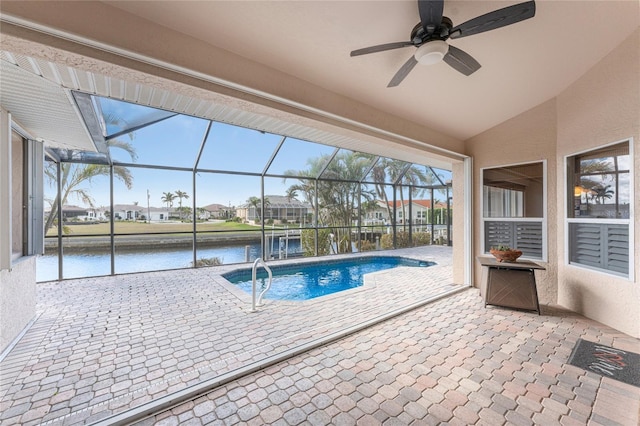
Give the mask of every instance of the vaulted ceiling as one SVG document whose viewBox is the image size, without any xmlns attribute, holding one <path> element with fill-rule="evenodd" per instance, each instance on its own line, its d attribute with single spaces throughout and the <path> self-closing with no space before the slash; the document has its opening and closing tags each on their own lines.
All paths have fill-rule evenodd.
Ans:
<svg viewBox="0 0 640 426">
<path fill-rule="evenodd" d="M 534 18 L 489 32 L 449 41 L 453 45 L 472 55 L 483 67 L 467 78 L 444 63 L 428 66 L 417 66 L 397 88 L 386 88 L 390 79 L 416 49 L 411 47 L 351 58 L 349 54 L 352 50 L 378 44 L 409 40 L 411 30 L 419 20 L 417 1 L 236 1 L 178 2 L 110 1 L 111 5 L 309 82 L 328 90 L 463 140 L 473 136 L 555 96 L 585 72 L 628 36 L 639 24 L 637 1 L 593 1 L 537 0 Z M 491 11 L 517 3 L 513 1 L 467 1 L 445 0 L 444 13 L 455 25 Z"/>
<path fill-rule="evenodd" d="M 215 82 L 221 88 L 217 97 L 207 99 L 203 91 L 187 93 L 191 97 L 224 104 L 241 112 L 245 121 L 253 114 L 266 125 L 277 125 L 263 120 L 267 116 L 303 133 L 312 127 L 335 145 L 358 143 L 358 131 L 363 135 L 360 140 L 380 147 L 377 153 L 388 156 L 400 143 L 409 162 L 424 145 L 454 146 L 453 152 L 467 139 L 556 96 L 637 29 L 640 21 L 640 6 L 636 0 L 610 1 L 576 1 L 536 0 L 536 17 L 504 28 L 448 42 L 472 55 L 483 66 L 471 76 L 464 76 L 444 63 L 427 66 L 418 65 L 398 87 L 386 88 L 390 79 L 415 51 L 414 46 L 357 57 L 348 55 L 352 50 L 389 42 L 406 41 L 419 19 L 417 1 L 115 1 L 93 2 L 17 2 L 4 0 L 0 6 L 4 17 L 27 27 L 79 43 L 73 53 L 82 56 L 82 44 L 137 60 L 141 72 L 151 58 L 159 70 Z M 94 73 L 120 73 L 106 89 L 110 93 L 132 82 L 130 93 L 145 93 L 135 85 L 158 84 L 132 71 L 105 67 L 95 58 L 109 62 L 110 56 L 99 57 L 95 54 L 91 65 L 75 57 L 67 62 Z M 467 1 L 445 0 L 444 13 L 455 25 L 482 14 L 517 3 L 513 1 Z M 331 132 L 340 127 L 347 131 L 333 141 Z M 279 113 L 259 115 L 274 103 Z M 226 89 L 233 89 L 238 101 L 228 101 Z M 179 92 L 185 87 L 167 85 Z M 29 55 L 28 48 L 16 53 Z M 35 52 L 48 59 L 49 53 Z"/>
</svg>

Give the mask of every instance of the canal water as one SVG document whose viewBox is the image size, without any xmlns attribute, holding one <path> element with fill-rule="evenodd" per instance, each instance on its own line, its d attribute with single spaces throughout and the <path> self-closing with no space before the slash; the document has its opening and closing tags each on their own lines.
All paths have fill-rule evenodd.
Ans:
<svg viewBox="0 0 640 426">
<path fill-rule="evenodd" d="M 193 253 L 191 248 L 163 246 L 145 250 L 116 250 L 114 261 L 116 274 L 174 269 L 192 267 Z M 110 250 L 66 250 L 63 259 L 63 278 L 74 278 L 109 275 L 111 271 Z M 249 246 L 249 259 L 250 263 L 262 255 L 259 242 L 252 244 L 239 244 L 216 247 L 198 248 L 196 259 L 203 259 L 218 258 L 223 264 L 244 263 L 246 254 L 246 247 Z M 37 263 L 37 281 L 58 280 L 58 259 L 57 254 L 38 256 Z M 302 254 L 299 240 L 289 240 L 288 255 L 283 252 L 283 256 L 298 256 Z M 279 258 L 278 244 L 274 244 L 274 257 Z"/>
</svg>

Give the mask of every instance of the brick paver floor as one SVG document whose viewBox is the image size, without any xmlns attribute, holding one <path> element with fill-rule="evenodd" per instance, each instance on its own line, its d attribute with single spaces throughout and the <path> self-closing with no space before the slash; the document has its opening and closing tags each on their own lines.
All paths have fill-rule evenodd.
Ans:
<svg viewBox="0 0 640 426">
<path fill-rule="evenodd" d="M 484 306 L 477 290 L 470 289 L 417 309 L 232 382 L 197 398 L 138 422 L 137 425 L 219 424 L 328 425 L 407 425 L 412 424 L 493 425 L 639 425 L 640 389 L 566 364 L 577 338 L 582 338 L 623 349 L 640 352 L 640 341 L 588 319 L 554 307 L 544 306 L 542 315 Z"/>
<path fill-rule="evenodd" d="M 451 248 L 434 246 L 389 253 L 377 252 L 372 254 L 400 254 L 423 260 L 434 260 L 438 265 L 427 268 L 402 267 L 372 274 L 364 287 L 305 302 L 286 302 L 270 301 L 256 313 L 250 313 L 250 296 L 235 288 L 220 275 L 239 266 L 166 271 L 45 283 L 38 285 L 38 319 L 0 365 L 0 424 L 81 424 L 90 423 L 213 378 L 362 322 L 461 288 L 451 283 Z"/>
<path fill-rule="evenodd" d="M 484 306 L 477 290 L 452 285 L 450 247 L 431 247 L 392 253 L 438 262 L 431 268 L 399 268 L 374 274 L 363 288 L 308 302 L 270 302 L 257 313 L 248 313 L 251 297 L 231 287 L 219 275 L 233 267 L 158 272 L 39 284 L 39 318 L 1 364 L 0 424 L 86 424 L 103 421 L 106 425 L 114 414 L 128 412 L 247 366 L 349 327 L 413 305 L 415 309 L 227 383 L 142 421 L 138 424 L 421 424 L 570 424 L 637 425 L 639 417 L 640 389 L 565 364 L 578 337 L 640 353 L 639 341 L 600 324 L 552 306 L 542 306 L 542 315 Z M 416 302 L 433 299 L 454 291 L 458 293 L 422 306 Z"/>
</svg>

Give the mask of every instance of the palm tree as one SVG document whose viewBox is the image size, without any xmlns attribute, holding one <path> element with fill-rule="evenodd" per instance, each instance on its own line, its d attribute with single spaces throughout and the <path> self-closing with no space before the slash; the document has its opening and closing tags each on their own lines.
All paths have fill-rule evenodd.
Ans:
<svg viewBox="0 0 640 426">
<path fill-rule="evenodd" d="M 338 243 L 338 252 L 351 252 L 351 233 L 350 227 L 357 216 L 358 203 L 370 201 L 374 196 L 372 191 L 360 191 L 360 179 L 371 163 L 369 159 L 357 154 L 340 152 L 331 162 L 323 173 L 323 179 L 316 182 L 315 178 L 325 166 L 327 158 L 323 156 L 307 160 L 310 169 L 299 171 L 288 171 L 284 174 L 298 177 L 298 182 L 288 188 L 287 194 L 302 192 L 306 200 L 317 210 L 320 222 L 331 227 Z M 315 205 L 317 196 L 317 205 Z"/>
<path fill-rule="evenodd" d="M 264 207 L 265 209 L 270 207 L 270 201 L 268 197 L 265 197 L 263 201 Z M 272 218 L 272 213 L 271 216 Z"/>
<path fill-rule="evenodd" d="M 375 165 L 372 170 L 372 175 L 374 182 L 374 186 L 377 197 L 384 202 L 385 207 L 387 210 L 387 216 L 391 221 L 392 215 L 391 206 L 390 206 L 386 190 L 385 184 L 387 175 L 386 171 L 389 165 L 390 159 L 386 158 L 380 158 Z"/>
<path fill-rule="evenodd" d="M 260 217 L 259 213 L 261 204 L 260 199 L 260 198 L 253 196 L 247 200 L 248 206 L 249 208 L 252 207 L 255 209 L 256 213 L 256 217 L 258 218 Z M 248 211 L 247 212 L 247 219 L 249 218 Z"/>
<path fill-rule="evenodd" d="M 611 185 L 601 186 L 603 185 L 597 185 L 591 189 L 592 191 L 592 199 L 596 199 L 595 200 L 597 204 L 604 204 L 605 199 L 611 199 L 615 192 L 611 189 Z"/>
<path fill-rule="evenodd" d="M 182 199 L 188 199 L 189 197 L 187 193 L 179 190 L 176 190 L 175 193 L 175 198 L 176 196 L 179 200 L 179 206 L 181 214 L 181 219 L 182 217 Z"/>
<path fill-rule="evenodd" d="M 93 179 L 102 176 L 108 177 L 110 174 L 110 166 L 101 164 L 86 164 L 60 163 L 60 176 L 57 176 L 57 168 L 55 163 L 49 163 L 45 168 L 44 173 L 49 181 L 55 183 L 59 177 L 61 189 L 60 196 L 55 198 L 51 203 L 51 210 L 45 224 L 45 235 L 57 219 L 59 209 L 66 204 L 70 196 L 76 197 L 85 204 L 94 207 L 94 201 L 88 188 L 83 187 L 83 184 L 91 184 Z M 116 139 L 107 141 L 108 147 L 121 149 L 128 153 L 132 160 L 135 161 L 137 157 L 135 149 L 131 143 Z M 115 166 L 113 168 L 114 176 L 123 182 L 128 189 L 131 189 L 133 182 L 133 178 L 129 169 L 124 167 Z"/>
<path fill-rule="evenodd" d="M 285 194 L 288 201 L 293 201 L 291 200 L 297 199 L 298 194 L 296 188 L 292 186 L 292 187 L 287 188 L 286 193 L 287 194 Z"/>
<path fill-rule="evenodd" d="M 598 177 L 604 178 L 615 169 L 613 167 L 609 162 L 598 159 L 593 159 L 591 160 L 582 160 L 579 165 L 576 166 L 579 173 L 577 173 L 578 179 L 576 186 L 583 189 L 581 193 L 587 197 L 587 203 L 589 197 L 595 200 L 594 192 L 597 188 L 602 186 Z"/>
<path fill-rule="evenodd" d="M 163 196 L 161 197 L 161 201 L 167 204 L 167 208 L 169 209 L 173 206 L 173 202 L 176 197 L 172 192 L 163 192 Z"/>
<path fill-rule="evenodd" d="M 193 220 L 200 219 L 205 215 L 206 209 L 202 207 L 197 207 L 196 210 L 196 215 L 197 217 Z"/>
<path fill-rule="evenodd" d="M 317 210 L 315 193 L 316 191 L 315 178 L 318 176 L 327 159 L 326 154 L 314 159 L 308 159 L 307 163 L 309 167 L 307 170 L 288 170 L 283 173 L 287 176 L 296 176 L 297 182 L 286 189 L 287 196 L 291 195 L 297 197 L 299 192 L 301 193 L 306 202 L 310 204 L 314 214 Z M 286 183 L 287 178 L 283 178 L 283 183 Z M 313 221 L 315 222 L 315 213 Z"/>
<path fill-rule="evenodd" d="M 247 201 L 249 207 L 253 207 L 254 208 L 256 212 L 257 220 L 260 221 L 262 220 L 262 202 L 260 198 L 259 197 L 251 196 Z M 270 205 L 270 201 L 266 196 L 264 199 L 264 206 L 265 208 Z"/>
</svg>

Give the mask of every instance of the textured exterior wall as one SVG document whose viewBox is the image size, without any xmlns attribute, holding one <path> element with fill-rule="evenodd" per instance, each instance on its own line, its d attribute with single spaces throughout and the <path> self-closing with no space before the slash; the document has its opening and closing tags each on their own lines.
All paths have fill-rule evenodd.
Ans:
<svg viewBox="0 0 640 426">
<path fill-rule="evenodd" d="M 630 280 L 565 264 L 565 220 L 566 214 L 564 157 L 604 145 L 633 138 L 635 194 L 633 198 L 633 209 L 637 214 L 640 210 L 638 190 L 640 155 L 640 48 L 640 28 L 595 66 L 557 97 L 466 141 L 466 153 L 474 157 L 474 256 L 480 255 L 482 237 L 481 220 L 482 216 L 480 168 L 547 159 L 547 196 L 548 262 L 543 264 L 548 270 L 537 274 L 538 290 L 541 303 L 556 303 L 635 337 L 640 337 L 640 284 L 638 278 L 640 250 L 636 249 L 634 255 L 635 277 Z M 640 224 L 636 213 L 633 225 L 636 248 L 640 240 Z M 474 285 L 479 287 L 482 277 L 481 268 L 476 260 L 474 271 Z"/>
<path fill-rule="evenodd" d="M 11 270 L 0 270 L 0 352 L 2 352 L 20 333 L 35 316 L 36 296 L 36 257 L 23 257 L 13 265 Z"/>
<path fill-rule="evenodd" d="M 453 255 L 453 282 L 457 284 L 464 284 L 464 267 L 465 263 L 463 246 L 464 247 L 464 163 L 454 163 L 452 170 L 453 203 L 452 234 L 452 243 L 454 248 Z"/>
<path fill-rule="evenodd" d="M 575 153 L 633 137 L 635 191 L 631 193 L 635 212 L 635 279 L 631 281 L 561 263 L 558 274 L 560 281 L 558 301 L 561 305 L 636 337 L 640 337 L 640 287 L 638 278 L 639 262 L 640 223 L 637 216 L 640 211 L 639 186 L 640 140 L 640 28 L 600 62 L 557 97 L 558 118 L 557 167 L 564 167 L 564 157 Z M 562 215 L 557 222 L 561 234 L 565 231 L 563 199 L 559 197 L 557 207 Z M 557 187 L 558 193 L 564 192 L 564 174 L 560 174 Z M 562 243 L 558 248 L 562 260 L 565 255 L 565 247 Z"/>
<path fill-rule="evenodd" d="M 536 278 L 540 303 L 555 303 L 557 299 L 558 283 L 557 275 L 558 259 L 556 248 L 557 235 L 556 226 L 557 217 L 556 192 L 556 163 L 555 159 L 556 127 L 556 100 L 551 100 L 470 139 L 466 142 L 467 154 L 474 158 L 474 193 L 473 222 L 474 257 L 481 255 L 482 241 L 482 185 L 481 168 L 500 166 L 518 163 L 547 160 L 547 179 L 546 183 L 548 205 L 547 214 L 547 235 L 548 262 L 537 262 L 546 267 L 545 271 L 536 272 Z M 480 263 L 475 259 L 473 286 L 480 287 L 482 273 Z"/>
</svg>

